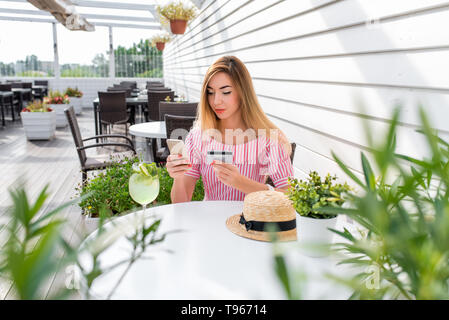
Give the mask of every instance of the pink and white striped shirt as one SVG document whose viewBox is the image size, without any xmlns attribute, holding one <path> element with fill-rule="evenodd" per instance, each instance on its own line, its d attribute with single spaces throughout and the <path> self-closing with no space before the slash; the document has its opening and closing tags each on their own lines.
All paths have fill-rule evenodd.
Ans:
<svg viewBox="0 0 449 320">
<path fill-rule="evenodd" d="M 195 127 L 189 133 L 186 138 L 185 144 L 189 155 L 192 168 L 184 174 L 198 179 L 202 177 L 205 193 L 205 200 L 226 200 L 243 201 L 245 197 L 244 193 L 221 182 L 217 177 L 212 166 L 206 162 L 207 151 L 215 150 L 224 151 L 233 151 L 234 156 L 233 163 L 239 169 L 240 173 L 248 178 L 261 183 L 265 183 L 267 176 L 270 176 L 276 188 L 282 188 L 288 186 L 287 178 L 294 176 L 293 167 L 289 155 L 280 144 L 274 142 L 265 136 L 261 136 L 246 143 L 234 145 L 226 144 L 220 142 L 210 137 L 202 142 L 202 133 L 200 127 Z"/>
</svg>

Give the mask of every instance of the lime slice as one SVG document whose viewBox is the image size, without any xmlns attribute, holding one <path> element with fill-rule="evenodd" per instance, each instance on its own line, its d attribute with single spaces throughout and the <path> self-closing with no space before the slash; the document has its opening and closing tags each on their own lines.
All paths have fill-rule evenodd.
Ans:
<svg viewBox="0 0 449 320">
<path fill-rule="evenodd" d="M 145 175 L 146 176 L 150 176 L 150 174 L 147 168 L 145 163 L 141 163 L 139 166 L 141 173 Z"/>
</svg>

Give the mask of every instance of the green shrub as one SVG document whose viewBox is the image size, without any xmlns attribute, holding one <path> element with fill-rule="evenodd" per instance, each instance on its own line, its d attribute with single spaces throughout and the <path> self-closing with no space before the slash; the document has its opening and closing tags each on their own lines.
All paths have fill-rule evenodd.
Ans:
<svg viewBox="0 0 449 320">
<path fill-rule="evenodd" d="M 140 160 L 136 157 L 134 158 L 125 158 L 122 162 L 115 161 L 113 165 L 107 168 L 96 176 L 90 179 L 86 182 L 84 187 L 79 186 L 76 188 L 80 196 L 88 195 L 79 204 L 85 214 L 92 216 L 96 216 L 101 208 L 106 207 L 107 214 L 112 215 L 121 214 L 134 209 L 140 208 L 140 205 L 131 198 L 128 187 L 129 179 L 133 172 L 132 165 Z M 157 205 L 171 204 L 171 198 L 170 196 L 173 180 L 169 175 L 165 167 L 158 167 L 158 171 L 160 186 L 159 194 L 154 203 L 147 205 L 150 207 Z M 204 197 L 204 189 L 201 179 L 197 182 L 192 199 L 194 201 L 201 201 Z"/>
<path fill-rule="evenodd" d="M 341 198 L 341 194 L 350 190 L 349 184 L 333 184 L 333 180 L 337 180 L 336 176 L 331 176 L 328 173 L 323 182 L 317 172 L 311 171 L 306 181 L 289 178 L 288 182 L 290 186 L 287 194 L 297 212 L 302 216 L 320 219 L 326 219 L 335 217 L 337 214 L 328 214 L 316 211 L 319 208 L 333 206 L 342 206 L 345 201 Z"/>
<path fill-rule="evenodd" d="M 338 244 L 338 249 L 347 256 L 340 263 L 359 268 L 363 272 L 350 281 L 343 279 L 354 291 L 352 298 L 369 299 L 449 299 L 449 143 L 441 138 L 431 125 L 422 107 L 420 113 L 422 128 L 418 131 L 424 134 L 430 154 L 424 158 L 418 159 L 396 153 L 396 140 L 399 115 L 399 109 L 395 110 L 389 130 L 382 146 L 369 146 L 373 151 L 375 167 L 371 165 L 366 156 L 361 153 L 361 162 L 363 167 L 364 179 L 357 178 L 344 163 L 333 153 L 334 159 L 350 178 L 364 190 L 363 195 L 348 194 L 348 200 L 351 204 L 351 208 L 344 208 L 341 213 L 346 215 L 359 224 L 365 231 L 362 237 L 345 229 L 344 232 L 334 231 L 346 240 Z M 333 212 L 335 208 L 321 208 L 326 212 Z M 386 182 L 389 176 L 395 179 L 392 183 Z M 380 175 L 375 175 L 374 167 L 379 169 Z M 374 135 L 369 130 L 368 135 Z M 343 281 L 339 275 L 338 280 Z"/>
<path fill-rule="evenodd" d="M 69 97 L 75 97 L 80 98 L 84 95 L 83 94 L 77 87 L 75 88 L 68 87 L 65 92 L 64 95 L 67 95 Z"/>
</svg>

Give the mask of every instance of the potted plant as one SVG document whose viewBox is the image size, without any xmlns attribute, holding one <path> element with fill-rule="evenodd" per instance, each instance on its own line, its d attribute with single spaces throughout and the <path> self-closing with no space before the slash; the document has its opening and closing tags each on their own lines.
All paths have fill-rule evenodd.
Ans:
<svg viewBox="0 0 449 320">
<path fill-rule="evenodd" d="M 55 136 L 56 122 L 56 112 L 46 104 L 39 100 L 35 100 L 26 107 L 22 109 L 21 114 L 21 119 L 25 132 L 26 136 L 28 140 L 47 140 L 51 139 Z"/>
<path fill-rule="evenodd" d="M 333 157 L 340 167 L 364 192 L 359 195 L 348 193 L 348 200 L 351 204 L 351 208 L 343 209 L 341 213 L 349 217 L 360 226 L 359 230 L 339 232 L 334 230 L 345 240 L 337 244 L 337 250 L 345 256 L 339 263 L 348 265 L 362 271 L 351 280 L 339 275 L 337 279 L 354 290 L 353 299 L 391 299 L 444 300 L 449 299 L 449 181 L 449 143 L 444 136 L 440 136 L 431 124 L 423 108 L 420 109 L 421 129 L 417 130 L 424 135 L 428 152 L 421 159 L 395 153 L 399 141 L 397 132 L 400 111 L 398 107 L 393 114 L 391 124 L 382 145 L 369 145 L 373 153 L 374 164 L 370 163 L 364 153 L 360 154 L 363 171 L 363 180 L 355 176 L 344 162 L 333 153 Z M 335 208 L 322 208 L 326 212 L 334 212 Z M 367 136 L 373 136 L 373 130 L 368 128 Z M 378 169 L 376 175 L 374 168 Z"/>
<path fill-rule="evenodd" d="M 159 34 L 152 37 L 151 44 L 154 48 L 155 45 L 156 47 L 159 51 L 163 51 L 165 47 L 165 43 L 169 42 L 171 39 L 170 35 L 166 33 L 162 34 Z"/>
<path fill-rule="evenodd" d="M 172 2 L 167 5 L 163 6 L 157 6 L 157 12 L 161 19 L 163 24 L 165 18 L 170 21 L 170 29 L 173 34 L 184 34 L 187 26 L 187 22 L 192 19 L 196 17 L 196 8 L 193 6 L 189 6 L 180 1 L 176 2 Z"/>
<path fill-rule="evenodd" d="M 107 215 L 111 217 L 123 215 L 135 210 L 140 210 L 140 205 L 131 198 L 128 191 L 129 179 L 133 173 L 133 163 L 139 162 L 137 157 L 112 160 L 114 164 L 107 168 L 96 176 L 87 180 L 83 187 L 81 184 L 76 188 L 79 196 L 84 198 L 78 203 L 82 209 L 85 216 L 85 222 L 88 229 L 95 229 L 98 224 L 98 217 L 101 210 Z M 147 206 L 148 207 L 159 205 L 170 204 L 172 200 L 170 196 L 173 180 L 169 175 L 165 167 L 157 167 L 158 172 L 160 189 L 158 196 L 155 201 Z M 201 201 L 204 197 L 204 189 L 201 181 L 198 180 L 192 200 Z"/>
<path fill-rule="evenodd" d="M 75 113 L 76 115 L 81 114 L 82 110 L 81 99 L 83 95 L 83 94 L 77 87 L 74 89 L 70 87 L 68 88 L 67 88 L 64 94 L 64 95 L 68 96 L 70 100 L 70 104 L 74 107 Z"/>
<path fill-rule="evenodd" d="M 297 213 L 297 221 L 298 241 L 303 244 L 308 244 L 317 246 L 331 244 L 333 235 L 329 228 L 335 228 L 337 220 L 337 214 L 333 213 L 331 214 L 318 211 L 319 208 L 326 207 L 341 207 L 345 201 L 342 198 L 342 194 L 349 191 L 351 189 L 347 183 L 341 184 L 336 184 L 332 182 L 338 178 L 329 174 L 323 180 L 316 171 L 311 171 L 306 181 L 289 178 L 289 187 L 287 193 Z"/>
<path fill-rule="evenodd" d="M 49 105 L 56 113 L 56 127 L 65 127 L 69 124 L 68 123 L 67 119 L 63 111 L 67 108 L 70 101 L 67 95 L 63 95 L 60 91 L 56 90 L 54 91 L 49 91 L 49 95 L 46 97 L 44 97 L 44 103 Z"/>
</svg>

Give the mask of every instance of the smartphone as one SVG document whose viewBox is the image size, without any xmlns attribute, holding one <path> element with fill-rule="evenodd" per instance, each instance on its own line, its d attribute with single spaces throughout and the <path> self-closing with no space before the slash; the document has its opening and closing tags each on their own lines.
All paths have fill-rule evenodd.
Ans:
<svg viewBox="0 0 449 320">
<path fill-rule="evenodd" d="M 182 154 L 183 157 L 188 159 L 188 155 L 183 140 L 173 139 L 167 139 L 167 144 L 171 155 Z"/>
<path fill-rule="evenodd" d="M 217 151 L 211 150 L 213 151 L 208 151 L 206 157 L 206 161 L 209 165 L 210 164 L 215 160 L 220 161 L 224 163 L 231 164 L 233 163 L 233 152 L 231 151 Z"/>
</svg>

